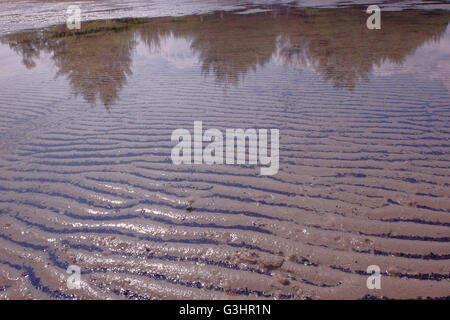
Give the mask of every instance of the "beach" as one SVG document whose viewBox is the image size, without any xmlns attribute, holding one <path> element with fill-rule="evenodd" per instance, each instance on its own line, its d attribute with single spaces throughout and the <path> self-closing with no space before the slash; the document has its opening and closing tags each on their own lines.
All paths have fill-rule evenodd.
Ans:
<svg viewBox="0 0 450 320">
<path fill-rule="evenodd" d="M 450 173 L 449 166 L 450 142 L 450 12 L 447 4 L 400 1 L 386 4 L 380 31 L 366 28 L 366 1 L 359 6 L 337 6 L 331 0 L 309 8 L 306 3 L 295 5 L 208 1 L 184 1 L 178 8 L 157 1 L 149 7 L 142 1 L 130 1 L 126 8 L 112 1 L 80 3 L 88 9 L 80 30 L 67 30 L 61 10 L 67 3 L 46 1 L 39 10 L 34 5 L 29 17 L 39 17 L 39 11 L 61 13 L 41 20 L 20 18 L 12 27 L 12 13 L 0 25 L 0 57 L 3 62 L 0 83 L 0 299 L 448 299 L 450 290 Z M 223 132 L 230 128 L 279 130 L 279 168 L 274 175 L 261 175 L 260 166 L 251 164 L 173 164 L 171 133 L 180 128 L 194 132 L 194 121 L 202 121 L 203 131 L 214 127 Z M 373 291 L 367 287 L 368 266 L 380 266 L 381 288 Z M 81 287 L 67 287 L 67 268 L 73 264 L 81 269 Z M 8 1 L 3 15 L 21 9 L 22 2 Z"/>
</svg>

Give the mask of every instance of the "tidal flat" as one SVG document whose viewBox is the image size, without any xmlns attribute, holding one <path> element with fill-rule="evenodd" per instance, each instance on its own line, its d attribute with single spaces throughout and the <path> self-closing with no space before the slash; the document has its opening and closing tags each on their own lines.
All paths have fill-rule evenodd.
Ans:
<svg viewBox="0 0 450 320">
<path fill-rule="evenodd" d="M 367 30 L 365 8 L 301 8 L 282 5 L 250 11 L 244 8 L 178 16 L 146 18 L 138 17 L 83 22 L 79 31 L 60 25 L 3 34 L 0 38 L 0 147 L 0 299 L 403 299 L 450 298 L 450 173 L 449 166 L 450 144 L 450 11 L 418 9 L 382 12 L 382 30 Z M 171 158 L 171 133 L 178 128 L 192 128 L 195 121 L 202 121 L 204 128 L 279 129 L 279 169 L 276 175 L 261 176 L 259 165 L 172 164 Z M 367 289 L 367 267 L 375 264 L 381 268 L 381 290 Z M 72 265 L 81 267 L 81 289 L 67 287 L 67 268 Z"/>
</svg>

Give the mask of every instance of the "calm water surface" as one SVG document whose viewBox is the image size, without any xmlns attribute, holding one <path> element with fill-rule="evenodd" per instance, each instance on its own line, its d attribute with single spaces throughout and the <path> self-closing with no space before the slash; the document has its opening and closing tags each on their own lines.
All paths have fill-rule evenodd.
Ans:
<svg viewBox="0 0 450 320">
<path fill-rule="evenodd" d="M 271 7 L 248 13 L 246 8 L 175 17 L 83 23 L 79 35 L 67 33 L 63 25 L 1 36 L 0 117 L 0 298 L 253 298 L 305 299 L 387 297 L 391 298 L 448 297 L 450 290 L 450 201 L 449 197 L 450 109 L 450 15 L 449 11 L 421 10 L 383 12 L 381 31 L 370 31 L 365 26 L 366 15 L 361 8 L 314 9 L 287 7 Z M 258 166 L 172 165 L 170 133 L 179 127 L 193 131 L 193 122 L 202 119 L 204 128 L 278 128 L 280 132 L 280 170 L 275 176 L 260 176 Z M 379 265 L 383 273 L 382 290 L 368 290 L 366 270 L 368 265 Z M 68 265 L 78 265 L 82 271 L 82 289 L 69 289 L 66 284 Z"/>
</svg>

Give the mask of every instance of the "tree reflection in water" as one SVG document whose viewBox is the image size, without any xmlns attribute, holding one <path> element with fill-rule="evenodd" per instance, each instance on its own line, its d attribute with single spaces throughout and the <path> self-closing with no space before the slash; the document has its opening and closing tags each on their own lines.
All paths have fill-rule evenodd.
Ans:
<svg viewBox="0 0 450 320">
<path fill-rule="evenodd" d="M 273 9 L 273 12 L 264 12 L 247 15 L 231 13 L 216 13 L 207 15 L 173 18 L 135 19 L 89 22 L 83 23 L 80 32 L 67 32 L 64 25 L 44 30 L 4 36 L 1 40 L 22 56 L 24 66 L 34 68 L 41 51 L 51 54 L 51 58 L 58 69 L 57 76 L 65 76 L 76 94 L 81 96 L 93 106 L 98 96 L 107 109 L 114 104 L 120 91 L 132 74 L 132 54 L 138 42 L 142 40 L 151 52 L 165 44 L 163 39 L 168 37 L 183 38 L 191 43 L 190 49 L 199 57 L 202 73 L 213 75 L 217 81 L 226 85 L 238 86 L 240 81 L 251 70 L 256 70 L 275 59 L 290 67 L 301 71 L 308 65 L 325 81 L 330 81 L 337 87 L 351 90 L 359 83 L 367 82 L 374 66 L 379 66 L 385 61 L 400 64 L 419 47 L 429 41 L 438 41 L 445 31 L 449 20 L 449 13 L 441 11 L 411 11 L 383 13 L 382 30 L 369 30 L 364 26 L 367 16 L 361 8 L 334 9 L 295 9 L 283 7 Z"/>
</svg>

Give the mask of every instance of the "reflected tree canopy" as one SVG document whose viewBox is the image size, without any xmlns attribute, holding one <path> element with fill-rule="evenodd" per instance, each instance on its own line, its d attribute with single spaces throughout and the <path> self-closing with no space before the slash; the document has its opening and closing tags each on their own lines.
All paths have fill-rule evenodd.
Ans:
<svg viewBox="0 0 450 320">
<path fill-rule="evenodd" d="M 5 36 L 0 40 L 21 55 L 25 67 L 33 68 L 42 51 L 50 54 L 58 71 L 56 76 L 66 76 L 76 95 L 80 95 L 93 105 L 98 97 L 107 109 L 115 102 L 121 89 L 126 85 L 127 78 L 132 75 L 132 54 L 140 40 L 152 52 L 164 45 L 162 40 L 167 37 L 183 38 L 189 41 L 191 50 L 199 57 L 202 74 L 213 76 L 220 84 L 237 86 L 249 71 L 257 69 L 276 59 L 287 66 L 301 70 L 309 65 L 323 80 L 332 82 L 334 86 L 351 90 L 359 83 L 367 82 L 374 66 L 387 61 L 400 64 L 419 47 L 428 41 L 438 41 L 445 31 L 450 17 L 449 13 L 442 11 L 411 11 L 382 13 L 382 30 L 368 30 L 365 23 L 368 16 L 361 8 L 333 9 L 295 9 L 284 7 L 267 12 L 245 15 L 231 13 L 221 13 L 174 18 L 134 19 L 88 22 L 83 24 L 79 32 L 68 32 L 63 26 L 37 31 Z"/>
</svg>

